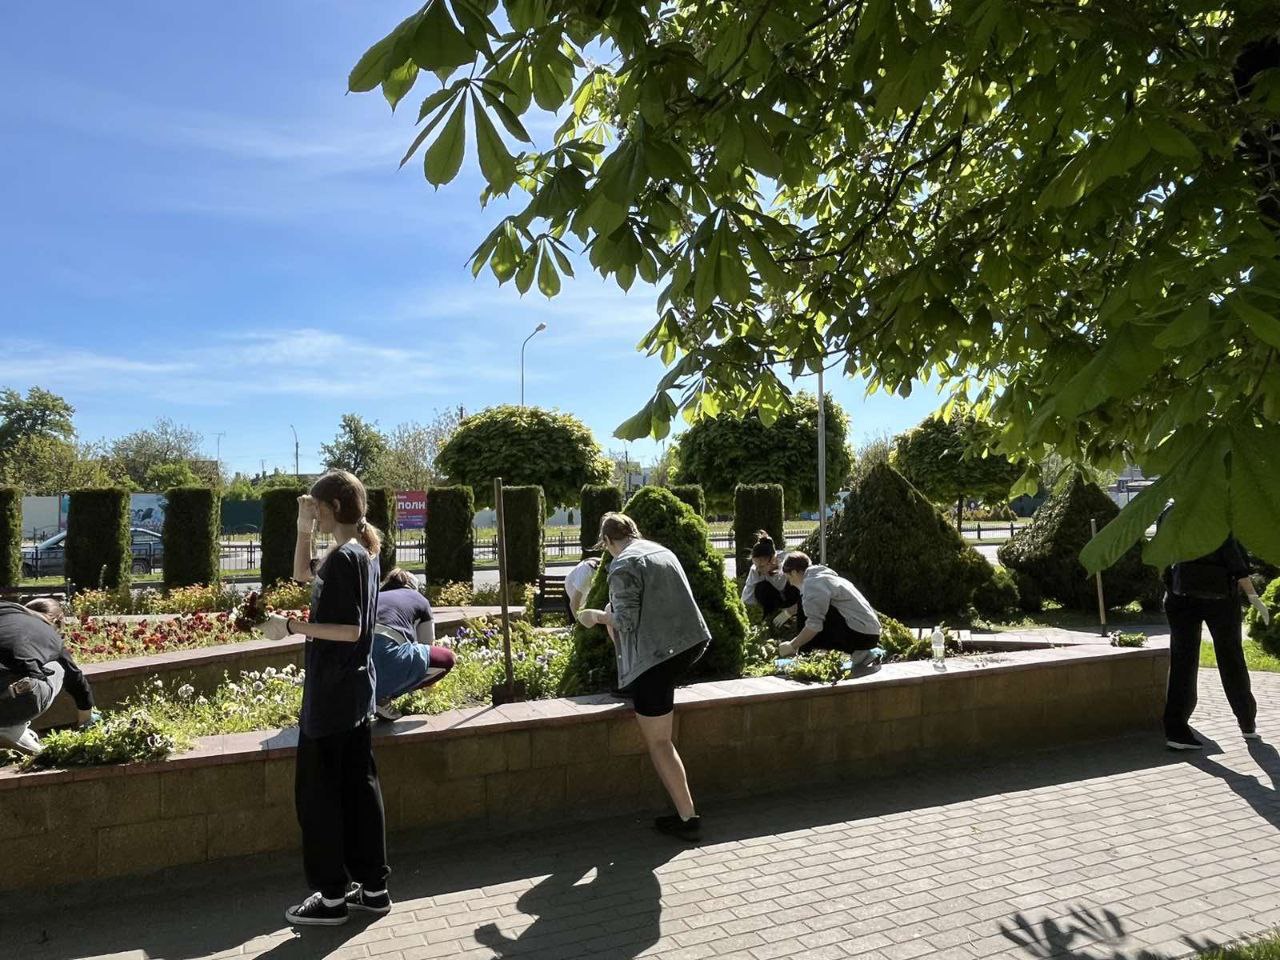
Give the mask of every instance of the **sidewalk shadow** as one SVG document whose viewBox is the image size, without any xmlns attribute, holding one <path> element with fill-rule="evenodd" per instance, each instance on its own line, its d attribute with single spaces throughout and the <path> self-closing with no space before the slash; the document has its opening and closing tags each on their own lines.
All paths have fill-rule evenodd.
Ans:
<svg viewBox="0 0 1280 960">
<path fill-rule="evenodd" d="M 1078 906 L 1070 909 L 1068 918 L 1033 921 L 1024 913 L 1015 914 L 1011 925 L 1001 922 L 1000 929 L 1005 938 L 1031 958 L 1038 960 L 1167 960 L 1185 955 L 1189 949 L 1199 953 L 1218 948 L 1219 944 L 1207 939 L 1202 941 L 1188 935 L 1181 938 L 1186 947 L 1170 954 L 1145 948 L 1125 949 L 1130 937 L 1119 917 L 1109 909 L 1096 910 Z"/>
<path fill-rule="evenodd" d="M 1232 769 L 1208 756 L 1197 756 L 1189 760 L 1190 764 L 1221 780 L 1235 793 L 1247 802 L 1259 816 L 1276 828 L 1280 830 L 1280 753 L 1273 745 L 1260 741 L 1247 741 L 1247 750 L 1250 756 L 1270 781 L 1269 785 L 1263 783 L 1255 776 Z"/>
</svg>

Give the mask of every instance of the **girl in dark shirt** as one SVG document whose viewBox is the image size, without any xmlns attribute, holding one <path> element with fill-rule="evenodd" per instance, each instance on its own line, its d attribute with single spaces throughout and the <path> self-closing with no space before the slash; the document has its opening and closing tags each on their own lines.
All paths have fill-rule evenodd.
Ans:
<svg viewBox="0 0 1280 960">
<path fill-rule="evenodd" d="M 267 636 L 277 640 L 291 634 L 305 634 L 305 674 L 295 775 L 295 798 L 302 834 L 305 875 L 315 893 L 285 912 L 288 922 L 299 925 L 335 925 L 347 922 L 349 907 L 384 914 L 392 907 L 386 887 L 385 814 L 371 743 L 370 720 L 374 704 L 374 678 L 371 656 L 378 593 L 380 534 L 365 518 L 367 499 L 363 484 L 347 471 L 332 471 L 323 475 L 299 501 L 294 578 L 313 585 L 309 622 L 273 616 L 263 628 Z M 313 527 L 333 537 L 333 544 L 318 563 L 312 560 Z"/>
</svg>

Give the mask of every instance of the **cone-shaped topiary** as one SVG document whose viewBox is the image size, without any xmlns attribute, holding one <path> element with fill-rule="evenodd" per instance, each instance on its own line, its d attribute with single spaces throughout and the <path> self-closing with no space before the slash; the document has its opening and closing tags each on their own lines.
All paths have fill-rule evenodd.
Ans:
<svg viewBox="0 0 1280 960">
<path fill-rule="evenodd" d="M 21 548 L 22 544 L 22 489 L 11 486 L 0 486 L 0 587 L 16 586 L 19 582 L 22 570 Z"/>
<path fill-rule="evenodd" d="M 1064 479 L 1057 490 L 1037 511 L 1031 523 L 1019 530 L 998 552 L 999 562 L 1035 582 L 1044 596 L 1081 610 L 1092 611 L 1097 607 L 1096 585 L 1079 560 L 1080 552 L 1092 537 L 1090 519 L 1096 519 L 1099 532 L 1120 510 L 1101 488 L 1090 482 L 1077 470 Z M 1125 606 L 1137 599 L 1149 603 L 1160 597 L 1162 587 L 1156 571 L 1142 562 L 1141 547 L 1138 543 L 1102 575 L 1105 601 L 1109 607 Z"/>
<path fill-rule="evenodd" d="M 747 617 L 737 590 L 725 574 L 723 556 L 711 545 L 706 524 L 690 507 L 663 488 L 644 486 L 625 505 L 624 512 L 635 521 L 643 536 L 670 549 L 679 560 L 713 639 L 709 648 L 690 673 L 690 680 L 735 677 L 741 675 L 747 631 Z M 617 684 L 616 656 L 604 627 L 585 628 L 578 624 L 574 629 L 574 647 L 561 689 L 567 694 L 608 690 Z M 606 553 L 592 582 L 584 606 L 601 610 L 608 601 L 607 572 L 611 557 Z"/>
<path fill-rule="evenodd" d="M 395 492 L 392 488 L 366 487 L 367 498 L 366 515 L 368 522 L 378 529 L 382 536 L 382 545 L 379 558 L 381 571 L 384 576 L 397 565 L 397 508 Z"/>
<path fill-rule="evenodd" d="M 976 589 L 990 585 L 995 573 L 990 564 L 961 538 L 931 503 L 893 468 L 884 463 L 873 466 L 851 491 L 842 508 L 828 521 L 827 564 L 852 581 L 876 610 L 903 619 L 939 614 L 965 614 Z M 801 549 L 818 561 L 818 532 L 814 530 Z"/>
<path fill-rule="evenodd" d="M 622 510 L 623 494 L 619 487 L 612 485 L 583 485 L 580 495 L 580 544 L 584 555 L 596 555 L 595 545 L 599 538 L 599 530 L 601 519 L 605 513 Z"/>
</svg>

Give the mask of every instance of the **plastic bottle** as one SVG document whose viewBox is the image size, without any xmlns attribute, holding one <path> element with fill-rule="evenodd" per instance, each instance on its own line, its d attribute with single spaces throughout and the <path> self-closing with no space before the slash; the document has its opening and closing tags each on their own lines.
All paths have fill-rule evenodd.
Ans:
<svg viewBox="0 0 1280 960">
<path fill-rule="evenodd" d="M 931 635 L 933 658 L 934 667 L 940 667 L 945 665 L 945 636 L 943 631 L 940 626 L 935 626 Z"/>
</svg>

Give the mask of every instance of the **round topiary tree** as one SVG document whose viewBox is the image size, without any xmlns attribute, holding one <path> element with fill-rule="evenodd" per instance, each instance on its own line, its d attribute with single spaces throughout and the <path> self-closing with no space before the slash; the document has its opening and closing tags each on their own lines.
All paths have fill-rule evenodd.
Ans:
<svg viewBox="0 0 1280 960">
<path fill-rule="evenodd" d="M 1280 578 L 1276 578 L 1269 583 L 1261 595 L 1261 599 L 1270 612 L 1271 623 L 1267 625 L 1254 607 L 1250 606 L 1246 619 L 1249 636 L 1260 644 L 1266 653 L 1274 657 L 1280 657 Z"/>
<path fill-rule="evenodd" d="M 995 576 L 992 566 L 950 526 L 930 501 L 891 467 L 882 463 L 871 468 L 828 522 L 827 547 L 828 565 L 855 583 L 875 609 L 903 619 L 922 616 L 965 614 L 978 589 L 989 587 Z M 818 556 L 818 531 L 814 531 L 800 548 L 816 560 Z"/>
<path fill-rule="evenodd" d="M 505 405 L 490 408 L 464 418 L 437 456 L 437 468 L 449 477 L 451 483 L 468 485 L 473 488 L 476 508 L 493 507 L 493 479 L 500 476 L 507 486 L 542 486 L 547 505 L 552 508 L 575 503 L 583 485 L 608 483 L 613 468 L 583 422 L 570 414 L 537 408 Z"/>
<path fill-rule="evenodd" d="M 1035 582 L 1044 596 L 1080 610 L 1093 611 L 1097 604 L 1096 584 L 1079 560 L 1080 552 L 1092 537 L 1090 521 L 1095 519 L 1099 531 L 1118 515 L 1119 509 L 1106 493 L 1077 470 L 1067 475 L 1054 493 L 1037 511 L 1031 523 L 1022 528 L 997 551 L 1001 564 Z M 1102 574 L 1105 601 L 1109 607 L 1122 607 L 1136 600 L 1149 604 L 1157 602 L 1162 593 L 1162 585 L 1155 569 L 1142 563 L 1141 545 L 1135 545 Z"/>
<path fill-rule="evenodd" d="M 692 509 L 665 489 L 647 486 L 637 491 L 623 509 L 635 521 L 643 536 L 665 546 L 676 555 L 688 579 L 695 598 L 713 638 L 709 648 L 690 673 L 691 678 L 707 680 L 741 675 L 747 632 L 746 614 L 735 585 L 725 576 L 723 558 L 710 542 L 707 525 Z M 616 656 L 604 627 L 585 628 L 578 624 L 574 629 L 574 647 L 561 690 L 568 694 L 608 690 L 616 684 Z M 597 570 L 585 602 L 586 607 L 601 608 L 608 602 L 607 572 L 611 558 L 606 554 Z"/>
</svg>

